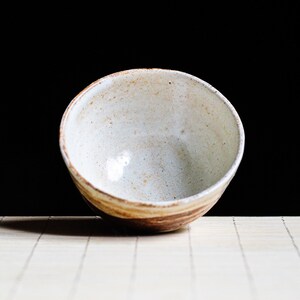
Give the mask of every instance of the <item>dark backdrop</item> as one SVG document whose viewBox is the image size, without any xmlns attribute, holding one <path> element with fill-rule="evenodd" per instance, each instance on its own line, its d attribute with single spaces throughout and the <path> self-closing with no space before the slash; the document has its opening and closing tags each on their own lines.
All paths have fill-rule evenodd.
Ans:
<svg viewBox="0 0 300 300">
<path fill-rule="evenodd" d="M 85 5 L 31 7 L 27 5 L 9 8 L 3 12 L 8 18 L 2 26 L 2 72 L 1 127 L 2 131 L 1 188 L 0 215 L 87 215 L 92 214 L 73 185 L 60 154 L 58 143 L 58 132 L 61 116 L 71 99 L 90 83 L 105 75 L 125 69 L 144 67 L 168 68 L 188 72 L 210 83 L 226 96 L 236 108 L 244 124 L 246 136 L 246 144 L 244 156 L 238 172 L 223 196 L 208 214 L 213 215 L 300 215 L 298 188 L 299 184 L 299 111 L 297 105 L 299 101 L 299 13 L 298 4 L 287 1 L 247 1 L 248 4 L 231 4 L 227 1 L 218 3 L 196 2 L 195 6 L 187 2 L 164 1 L 159 3 L 141 2 L 139 6 L 127 4 Z"/>
</svg>

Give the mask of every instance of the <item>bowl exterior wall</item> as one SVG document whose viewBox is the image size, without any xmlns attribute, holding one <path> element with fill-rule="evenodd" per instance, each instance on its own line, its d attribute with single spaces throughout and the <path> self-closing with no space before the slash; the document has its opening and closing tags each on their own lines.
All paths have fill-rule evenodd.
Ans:
<svg viewBox="0 0 300 300">
<path fill-rule="evenodd" d="M 76 186 L 83 197 L 96 214 L 107 220 L 117 223 L 123 226 L 139 230 L 158 232 L 174 231 L 185 226 L 203 215 L 212 208 L 222 195 L 229 183 L 230 179 L 222 186 L 217 189 L 198 198 L 190 201 L 174 201 L 156 205 L 153 203 L 127 201 L 107 194 L 95 188 L 76 174 L 70 172 L 71 176 Z"/>
</svg>

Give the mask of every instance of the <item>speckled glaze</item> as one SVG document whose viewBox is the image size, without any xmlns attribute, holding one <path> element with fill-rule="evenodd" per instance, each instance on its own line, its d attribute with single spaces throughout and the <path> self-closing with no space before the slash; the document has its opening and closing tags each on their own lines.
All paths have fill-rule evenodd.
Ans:
<svg viewBox="0 0 300 300">
<path fill-rule="evenodd" d="M 133 228 L 157 232 L 176 230 L 205 214 L 219 199 L 234 176 L 242 159 L 245 139 L 242 123 L 235 109 L 223 95 L 205 81 L 184 72 L 162 69 L 133 69 L 112 74 L 93 82 L 73 99 L 65 111 L 61 121 L 59 139 L 62 156 L 76 186 L 91 208 L 104 218 Z"/>
</svg>

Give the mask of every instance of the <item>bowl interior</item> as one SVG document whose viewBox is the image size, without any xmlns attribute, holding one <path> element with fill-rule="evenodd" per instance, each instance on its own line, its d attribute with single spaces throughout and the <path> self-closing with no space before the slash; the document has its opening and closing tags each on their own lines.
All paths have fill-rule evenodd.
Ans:
<svg viewBox="0 0 300 300">
<path fill-rule="evenodd" d="M 181 72 L 166 70 L 145 70 L 141 69 L 118 73 L 102 78 L 88 87 L 73 100 L 66 111 L 62 124 L 63 148 L 69 164 L 72 164 L 79 174 L 97 188 L 114 196 L 129 200 L 144 201 L 167 201 L 188 197 L 198 193 L 220 180 L 231 167 L 237 156 L 239 145 L 239 131 L 236 118 L 226 100 L 215 90 L 199 79 Z"/>
</svg>

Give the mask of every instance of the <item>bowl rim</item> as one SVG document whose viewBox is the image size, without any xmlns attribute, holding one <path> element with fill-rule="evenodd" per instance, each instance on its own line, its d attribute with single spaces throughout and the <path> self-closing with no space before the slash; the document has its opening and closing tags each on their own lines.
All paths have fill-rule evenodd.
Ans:
<svg viewBox="0 0 300 300">
<path fill-rule="evenodd" d="M 108 74 L 94 81 L 88 85 L 76 95 L 75 95 L 66 108 L 62 116 L 59 127 L 59 146 L 62 157 L 68 169 L 71 173 L 74 176 L 79 180 L 97 192 L 124 203 L 131 204 L 135 204 L 148 207 L 169 207 L 201 200 L 206 196 L 218 190 L 233 178 L 241 162 L 244 153 L 245 143 L 245 134 L 244 127 L 240 118 L 240 117 L 235 108 L 225 96 L 210 84 L 196 76 L 190 74 L 186 72 L 172 69 L 162 68 L 133 68 Z M 125 75 L 130 73 L 139 72 L 149 72 L 147 71 L 162 72 L 168 72 L 189 78 L 201 84 L 216 95 L 228 107 L 234 118 L 238 129 L 239 139 L 238 151 L 233 162 L 225 174 L 216 182 L 200 192 L 187 197 L 176 199 L 161 201 L 154 201 L 136 200 L 119 197 L 111 193 L 105 191 L 94 185 L 81 175 L 72 163 L 69 157 L 65 141 L 64 128 L 69 114 L 73 107 L 82 97 L 85 94 L 95 86 L 108 79 Z"/>
</svg>

